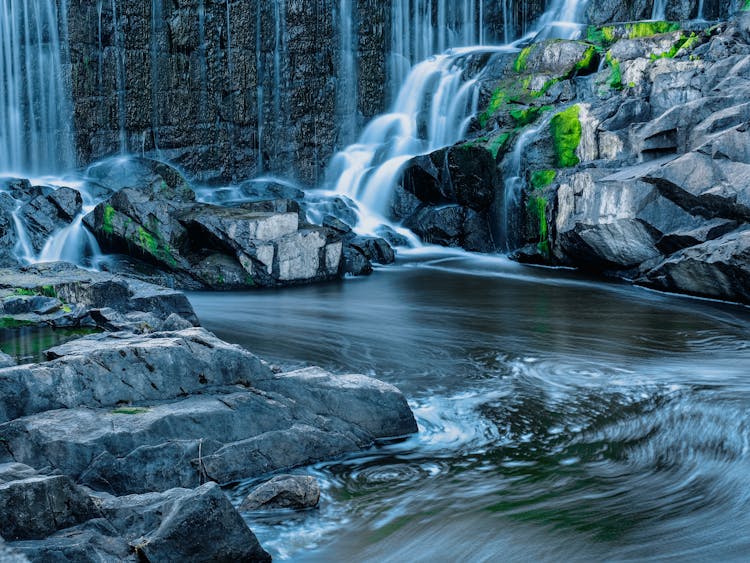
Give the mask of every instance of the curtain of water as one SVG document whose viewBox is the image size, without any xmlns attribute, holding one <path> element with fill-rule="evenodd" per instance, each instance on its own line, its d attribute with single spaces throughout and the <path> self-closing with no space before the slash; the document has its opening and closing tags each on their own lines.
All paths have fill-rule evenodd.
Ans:
<svg viewBox="0 0 750 563">
<path fill-rule="evenodd" d="M 33 174 L 43 174 L 73 168 L 75 159 L 72 131 L 69 117 L 70 97 L 66 86 L 64 65 L 67 61 L 66 32 L 67 2 L 60 2 L 60 14 L 55 2 L 32 0 L 0 0 L 0 171 Z"/>
</svg>

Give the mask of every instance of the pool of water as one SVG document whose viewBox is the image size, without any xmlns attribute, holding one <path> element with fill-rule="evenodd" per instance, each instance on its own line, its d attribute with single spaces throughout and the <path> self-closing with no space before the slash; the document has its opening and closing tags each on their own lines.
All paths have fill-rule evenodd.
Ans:
<svg viewBox="0 0 750 563">
<path fill-rule="evenodd" d="M 334 284 L 240 294 L 190 294 L 202 323 L 224 339 L 241 344 L 265 359 L 286 367 L 315 363 L 333 371 L 365 373 L 397 385 L 408 398 L 421 426 L 418 436 L 299 471 L 319 477 L 324 496 L 319 509 L 298 514 L 248 515 L 248 522 L 277 561 L 549 561 L 572 560 L 664 561 L 747 560 L 750 553 L 750 334 L 750 311 L 746 308 L 659 294 L 625 285 L 595 282 L 572 272 L 527 268 L 501 258 L 421 253 L 400 258 L 396 266 L 378 270 L 373 277 Z M 248 484 L 231 491 L 238 502 Z"/>
<path fill-rule="evenodd" d="M 20 364 L 24 364 L 45 361 L 44 351 L 67 342 L 99 331 L 85 328 L 55 328 L 43 326 L 18 326 L 13 328 L 0 328 L 0 351 L 11 356 Z"/>
</svg>

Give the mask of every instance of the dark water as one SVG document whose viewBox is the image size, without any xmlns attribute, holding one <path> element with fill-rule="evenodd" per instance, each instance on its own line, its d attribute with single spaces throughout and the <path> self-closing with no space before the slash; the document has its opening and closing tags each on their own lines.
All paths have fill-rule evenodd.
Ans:
<svg viewBox="0 0 750 563">
<path fill-rule="evenodd" d="M 33 326 L 21 326 L 13 328 L 0 328 L 0 350 L 14 358 L 17 363 L 22 364 L 45 361 L 44 351 L 67 342 L 99 331 L 86 328 L 57 328 Z"/>
<path fill-rule="evenodd" d="M 314 363 L 335 371 L 371 374 L 401 387 L 421 423 L 419 436 L 301 471 L 318 475 L 325 489 L 321 509 L 294 516 L 249 517 L 251 525 L 275 558 L 305 561 L 664 561 L 750 561 L 750 315 L 748 309 L 669 296 L 625 286 L 590 282 L 572 273 L 525 268 L 500 258 L 416 255 L 365 280 L 271 292 L 221 295 L 193 294 L 191 298 L 205 326 L 269 360 L 286 366 Z"/>
</svg>

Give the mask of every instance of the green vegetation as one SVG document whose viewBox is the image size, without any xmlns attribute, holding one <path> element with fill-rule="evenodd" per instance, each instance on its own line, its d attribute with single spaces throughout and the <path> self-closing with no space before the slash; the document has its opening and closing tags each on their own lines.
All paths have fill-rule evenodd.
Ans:
<svg viewBox="0 0 750 563">
<path fill-rule="evenodd" d="M 613 43 L 616 38 L 614 26 L 608 26 L 599 28 L 595 26 L 589 26 L 587 29 L 587 41 L 593 44 L 603 46 L 607 46 Z"/>
<path fill-rule="evenodd" d="M 577 165 L 580 161 L 576 154 L 577 149 L 580 144 L 582 133 L 582 128 L 579 117 L 580 115 L 580 106 L 574 105 L 559 113 L 553 117 L 550 123 L 550 127 L 553 141 L 557 157 L 557 163 L 559 167 L 571 167 Z"/>
<path fill-rule="evenodd" d="M 552 184 L 557 176 L 557 172 L 554 170 L 539 170 L 532 173 L 530 179 L 530 184 L 534 190 L 540 190 Z"/>
<path fill-rule="evenodd" d="M 596 62 L 597 49 L 593 45 L 588 47 L 583 56 L 576 64 L 575 68 L 577 72 L 594 70 Z"/>
<path fill-rule="evenodd" d="M 154 235 L 143 227 L 139 227 L 137 231 L 137 236 L 135 242 L 142 250 L 157 259 L 172 265 L 176 265 L 176 261 L 169 247 L 162 242 L 158 234 Z"/>
<path fill-rule="evenodd" d="M 682 50 L 689 51 L 702 42 L 700 36 L 693 32 L 690 35 L 682 34 L 670 49 L 671 50 L 658 54 L 651 54 L 649 58 L 653 61 L 666 58 L 673 58 Z"/>
<path fill-rule="evenodd" d="M 680 29 L 680 24 L 675 22 L 659 21 L 655 21 L 651 22 L 641 22 L 630 24 L 626 27 L 627 33 L 627 38 L 634 39 L 654 36 L 655 35 L 677 31 Z"/>
<path fill-rule="evenodd" d="M 538 222 L 539 236 L 538 249 L 544 256 L 549 257 L 550 251 L 548 236 L 549 235 L 547 221 L 547 202 L 546 198 L 540 195 L 533 195 L 528 202 L 528 212 L 533 219 Z"/>
<path fill-rule="evenodd" d="M 740 9 L 743 11 L 750 11 L 750 0 L 745 0 L 744 6 Z"/>
<path fill-rule="evenodd" d="M 16 288 L 14 292 L 15 295 L 22 296 L 37 296 L 38 294 L 35 290 L 23 288 Z"/>
<path fill-rule="evenodd" d="M 505 132 L 496 136 L 490 140 L 487 147 L 490 152 L 496 161 L 500 152 L 501 151 L 506 149 L 512 133 Z"/>
<path fill-rule="evenodd" d="M 122 407 L 116 409 L 112 411 L 112 414 L 125 415 L 136 415 L 143 414 L 149 412 L 149 408 L 129 407 Z"/>
<path fill-rule="evenodd" d="M 114 230 L 113 227 L 113 222 L 116 212 L 116 211 L 111 205 L 107 205 L 104 210 L 103 217 L 102 231 L 107 234 L 112 235 Z"/>
<path fill-rule="evenodd" d="M 526 69 L 528 57 L 529 57 L 534 47 L 534 44 L 521 50 L 516 59 L 514 63 L 514 70 L 519 73 L 524 72 Z"/>
<path fill-rule="evenodd" d="M 620 63 L 616 58 L 612 57 L 611 53 L 612 52 L 608 51 L 605 58 L 606 64 L 610 67 L 611 71 L 610 78 L 608 82 L 609 86 L 613 89 L 619 90 L 623 89 L 622 76 L 621 68 Z"/>
<path fill-rule="evenodd" d="M 513 109 L 508 112 L 513 120 L 516 127 L 523 127 L 536 121 L 541 114 L 546 111 L 552 109 L 552 106 L 533 106 L 521 109 Z"/>
</svg>

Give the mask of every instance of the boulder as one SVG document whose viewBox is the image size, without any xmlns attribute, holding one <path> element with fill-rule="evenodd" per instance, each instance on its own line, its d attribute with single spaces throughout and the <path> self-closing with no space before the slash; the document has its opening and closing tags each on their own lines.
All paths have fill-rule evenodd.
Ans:
<svg viewBox="0 0 750 563">
<path fill-rule="evenodd" d="M 70 224 L 73 220 L 82 210 L 82 198 L 79 192 L 70 188 L 62 187 L 48 195 L 40 195 L 23 205 L 20 210 L 20 218 L 24 225 L 34 251 L 38 253 L 42 250 L 46 242 L 52 234 Z"/>
<path fill-rule="evenodd" d="M 270 377 L 270 370 L 253 355 L 239 347 L 227 344 L 203 329 L 191 328 L 180 332 L 139 335 L 124 333 L 104 333 L 78 339 L 46 351 L 47 362 L 0 370 L 0 422 L 55 409 L 81 407 L 105 407 L 171 399 L 216 388 L 241 384 L 249 386 L 257 379 Z"/>
<path fill-rule="evenodd" d="M 0 369 L 7 367 L 15 366 L 16 364 L 15 360 L 10 356 L 0 351 Z"/>
<path fill-rule="evenodd" d="M 666 291 L 674 291 L 704 297 L 750 303 L 750 229 L 746 227 L 713 240 L 679 251 L 646 273 L 638 282 L 647 286 Z"/>
<path fill-rule="evenodd" d="M 210 483 L 192 490 L 174 489 L 161 493 L 154 493 L 116 498 L 106 497 L 101 500 L 101 510 L 116 529 L 130 542 L 139 557 L 149 561 L 180 562 L 198 562 L 202 561 L 231 562 L 237 561 L 260 562 L 270 562 L 272 557 L 261 548 L 255 536 L 221 490 L 216 484 Z"/>
<path fill-rule="evenodd" d="M 327 459 L 371 445 L 374 440 L 413 433 L 418 429 L 404 397 L 395 387 L 361 376 L 335 376 L 317 369 L 269 376 L 267 372 L 255 375 L 250 385 L 207 387 L 202 395 L 164 400 L 178 390 L 181 382 L 162 381 L 156 371 L 133 392 L 146 394 L 151 399 L 120 407 L 100 407 L 113 400 L 97 396 L 94 383 L 86 393 L 68 395 L 87 406 L 41 412 L 0 424 L 0 462 L 18 461 L 32 465 L 49 465 L 89 486 L 119 494 L 141 493 L 179 487 L 197 487 L 206 479 L 222 482 L 258 477 L 267 473 Z M 206 383 L 220 383 L 222 365 L 214 365 L 200 373 L 188 372 L 183 381 L 196 378 L 186 392 Z M 56 349 L 58 354 L 67 349 L 85 351 L 74 342 Z M 125 379 L 113 397 L 127 393 Z M 227 377 L 232 377 L 235 370 L 226 365 Z M 19 389 L 20 396 L 28 396 L 30 389 Z M 141 363 L 148 371 L 149 355 Z M 239 376 L 228 380 L 242 382 L 242 370 Z M 157 346 L 157 337 L 148 346 Z M 129 377 L 121 371 L 119 378 Z M 173 338 L 165 334 L 161 340 Z"/>
<path fill-rule="evenodd" d="M 320 500 L 320 488 L 316 479 L 310 476 L 290 475 L 279 475 L 253 489 L 245 499 L 240 507 L 240 511 L 249 511 L 283 509 L 301 510 L 316 507 Z"/>
<path fill-rule="evenodd" d="M 18 241 L 13 214 L 14 214 L 16 206 L 15 200 L 7 193 L 0 192 L 0 267 L 8 267 L 17 265 L 18 261 L 14 249 Z"/>
<path fill-rule="evenodd" d="M 19 315 L 21 320 L 29 324 L 49 325 L 59 327 L 86 326 L 99 326 L 106 330 L 131 330 L 156 329 L 173 313 L 195 326 L 199 322 L 186 296 L 177 291 L 132 279 L 101 272 L 88 271 L 66 263 L 47 263 L 28 266 L 18 269 L 0 270 L 0 311 L 5 315 Z"/>
<path fill-rule="evenodd" d="M 65 475 L 52 476 L 34 475 L 21 479 L 5 481 L 0 480 L 0 535 L 8 541 L 45 538 L 60 530 L 82 523 L 96 516 L 99 512 L 90 498 Z M 8 472 L 8 464 L 0 465 L 0 476 Z M 13 471 L 18 471 L 18 467 L 12 467 Z"/>
</svg>

